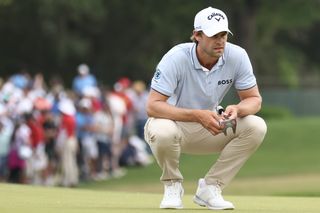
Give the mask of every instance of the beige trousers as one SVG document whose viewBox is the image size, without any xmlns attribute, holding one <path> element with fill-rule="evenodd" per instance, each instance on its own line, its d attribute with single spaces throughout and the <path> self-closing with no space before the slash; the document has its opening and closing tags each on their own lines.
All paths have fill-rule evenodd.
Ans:
<svg viewBox="0 0 320 213">
<path fill-rule="evenodd" d="M 74 137 L 69 137 L 65 142 L 63 148 L 61 157 L 61 161 L 62 173 L 63 177 L 62 184 L 65 186 L 76 186 L 78 183 L 78 169 L 76 160 L 76 156 L 78 148 L 78 142 L 76 138 Z"/>
<path fill-rule="evenodd" d="M 182 181 L 183 177 L 179 169 L 179 161 L 181 153 L 194 154 L 201 154 L 220 153 L 219 157 L 215 163 L 206 174 L 205 179 L 207 184 L 218 184 L 223 188 L 228 185 L 246 161 L 256 150 L 262 142 L 267 130 L 266 122 L 260 117 L 254 115 L 250 115 L 245 117 L 237 119 L 237 124 L 236 133 L 233 134 L 232 129 L 228 127 L 227 136 L 222 133 L 215 136 L 205 129 L 201 124 L 194 122 L 180 122 L 167 119 L 153 118 L 149 118 L 145 126 L 145 139 L 150 146 L 157 162 L 162 170 L 162 175 L 160 179 L 162 182 L 175 181 Z"/>
</svg>

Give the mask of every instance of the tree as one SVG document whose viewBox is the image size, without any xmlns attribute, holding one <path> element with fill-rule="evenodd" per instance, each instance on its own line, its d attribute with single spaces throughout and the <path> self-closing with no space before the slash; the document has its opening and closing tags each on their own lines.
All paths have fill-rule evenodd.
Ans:
<svg viewBox="0 0 320 213">
<path fill-rule="evenodd" d="M 313 76 L 319 73 L 320 61 L 317 52 L 319 48 L 318 37 L 320 33 L 320 5 L 320 1 L 304 0 L 265 1 L 259 0 L 234 0 L 230 1 L 190 0 L 133 0 L 129 1 L 109 0 L 30 0 L 26 1 L 0 0 L 0 71 L 3 76 L 8 75 L 22 68 L 27 68 L 31 73 L 44 72 L 46 79 L 55 74 L 61 74 L 66 83 L 70 83 L 76 72 L 77 64 L 86 63 L 90 66 L 92 71 L 102 83 L 111 84 L 122 76 L 127 76 L 133 79 L 141 79 L 149 82 L 152 77 L 156 65 L 166 51 L 174 45 L 181 42 L 188 42 L 193 28 L 193 20 L 196 13 L 209 5 L 222 9 L 228 15 L 231 31 L 235 34 L 228 39 L 233 42 L 245 48 L 248 52 L 261 85 L 267 85 L 267 77 L 272 76 L 272 83 L 279 79 L 279 84 L 291 87 L 297 87 L 301 85 L 300 79 L 307 73 Z"/>
</svg>

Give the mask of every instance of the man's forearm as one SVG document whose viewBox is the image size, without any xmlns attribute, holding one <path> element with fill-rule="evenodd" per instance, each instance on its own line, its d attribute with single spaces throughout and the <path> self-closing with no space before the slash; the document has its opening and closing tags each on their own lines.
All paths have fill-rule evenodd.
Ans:
<svg viewBox="0 0 320 213">
<path fill-rule="evenodd" d="M 262 100 L 261 97 L 249 97 L 239 102 L 241 103 L 237 104 L 238 112 L 238 117 L 243 117 L 248 115 L 255 114 L 260 111 L 261 107 Z"/>
<path fill-rule="evenodd" d="M 147 107 L 147 112 L 149 117 L 164 118 L 173 120 L 178 121 L 192 122 L 196 122 L 197 121 L 195 116 L 194 115 L 194 110 L 191 109 L 179 108 L 171 105 L 166 102 L 160 101 L 156 101 L 152 103 L 150 103 Z"/>
</svg>

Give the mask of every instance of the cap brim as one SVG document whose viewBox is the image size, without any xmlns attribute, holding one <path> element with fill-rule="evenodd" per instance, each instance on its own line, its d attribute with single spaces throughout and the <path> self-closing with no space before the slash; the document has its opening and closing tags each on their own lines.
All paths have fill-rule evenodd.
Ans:
<svg viewBox="0 0 320 213">
<path fill-rule="evenodd" d="M 233 35 L 231 31 L 227 28 L 223 27 L 224 28 L 214 28 L 203 30 L 202 30 L 206 36 L 211 37 L 221 32 L 227 32 L 231 34 L 232 35 Z"/>
</svg>

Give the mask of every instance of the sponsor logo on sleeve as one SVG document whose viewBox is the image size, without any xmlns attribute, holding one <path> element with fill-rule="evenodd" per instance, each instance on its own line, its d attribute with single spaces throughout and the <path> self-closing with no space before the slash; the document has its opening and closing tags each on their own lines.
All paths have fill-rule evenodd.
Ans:
<svg viewBox="0 0 320 213">
<path fill-rule="evenodd" d="M 153 78 L 155 82 L 159 82 L 158 81 L 161 77 L 161 71 L 157 69 L 155 73 Z"/>
</svg>

